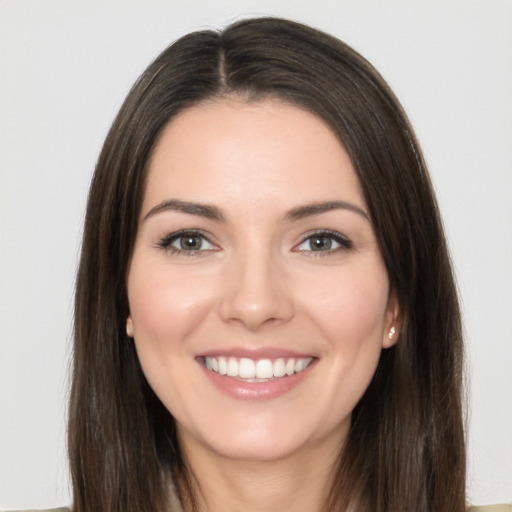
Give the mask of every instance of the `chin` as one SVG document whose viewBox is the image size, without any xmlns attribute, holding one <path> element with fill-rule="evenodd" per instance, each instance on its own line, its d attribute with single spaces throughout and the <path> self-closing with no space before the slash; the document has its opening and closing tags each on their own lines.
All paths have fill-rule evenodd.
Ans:
<svg viewBox="0 0 512 512">
<path fill-rule="evenodd" d="M 227 443 L 227 438 L 218 441 L 218 443 L 213 441 L 209 446 L 212 451 L 225 458 L 238 461 L 257 462 L 269 462 L 276 461 L 288 458 L 301 451 L 305 444 L 302 440 L 284 439 L 280 436 L 260 436 L 256 439 L 247 439 L 241 436 Z"/>
<path fill-rule="evenodd" d="M 298 416 L 269 414 L 242 418 L 225 416 L 206 421 L 196 429 L 183 427 L 178 429 L 181 443 L 200 445 L 213 455 L 220 456 L 226 459 L 239 461 L 268 462 L 277 461 L 303 454 L 307 456 L 310 451 L 315 451 L 326 441 L 332 447 L 332 441 L 341 446 L 350 426 L 350 414 L 345 420 L 331 425 L 317 421 L 313 415 L 308 418 L 302 413 Z M 205 429 L 206 424 L 209 428 Z"/>
</svg>

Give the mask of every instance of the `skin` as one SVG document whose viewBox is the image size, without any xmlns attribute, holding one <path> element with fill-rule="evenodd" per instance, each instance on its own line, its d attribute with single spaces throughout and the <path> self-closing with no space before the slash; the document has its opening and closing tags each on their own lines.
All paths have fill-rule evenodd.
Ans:
<svg viewBox="0 0 512 512">
<path fill-rule="evenodd" d="M 150 159 L 140 222 L 127 280 L 130 314 L 127 320 L 127 333 L 133 336 L 142 368 L 152 388 L 175 418 L 181 447 L 196 477 L 200 510 L 320 511 L 331 482 L 328 478 L 349 430 L 351 413 L 373 376 L 382 349 L 391 345 L 398 335 L 400 312 L 389 282 L 357 176 L 348 155 L 331 130 L 313 114 L 275 99 L 249 102 L 239 98 L 225 98 L 191 107 L 172 120 L 162 133 Z M 314 357 L 314 362 L 290 390 L 273 398 L 245 399 L 228 395 L 213 384 L 202 364 L 201 353 L 234 349 L 264 353 L 266 349 L 289 350 Z M 171 199 L 214 206 L 223 217 L 223 221 L 160 205 Z M 290 212 L 302 206 L 337 201 L 349 205 L 290 219 Z M 182 230 L 193 230 L 194 250 L 182 249 L 182 238 L 171 235 Z M 397 332 L 391 340 L 387 335 L 393 325 Z M 312 250 L 316 242 L 322 250 Z"/>
</svg>

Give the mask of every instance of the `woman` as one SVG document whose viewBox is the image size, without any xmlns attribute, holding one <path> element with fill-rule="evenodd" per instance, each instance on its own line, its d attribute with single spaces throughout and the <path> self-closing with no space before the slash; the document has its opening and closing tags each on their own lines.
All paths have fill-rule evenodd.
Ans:
<svg viewBox="0 0 512 512">
<path fill-rule="evenodd" d="M 220 32 L 197 32 L 184 37 L 163 52 L 146 70 L 128 96 L 104 144 L 90 190 L 76 291 L 74 368 L 69 421 L 69 449 L 76 511 L 250 510 L 465 511 L 465 453 L 461 402 L 462 344 L 459 309 L 446 244 L 426 167 L 409 123 L 392 92 L 370 64 L 340 41 L 307 27 L 280 19 L 254 19 L 237 23 Z"/>
</svg>

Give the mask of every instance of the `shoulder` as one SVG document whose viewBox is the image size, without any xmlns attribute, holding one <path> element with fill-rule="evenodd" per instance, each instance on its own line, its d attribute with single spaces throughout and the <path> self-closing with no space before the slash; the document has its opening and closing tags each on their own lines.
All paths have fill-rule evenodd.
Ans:
<svg viewBox="0 0 512 512">
<path fill-rule="evenodd" d="M 494 505 L 478 506 L 470 507 L 467 512 L 512 512 L 512 505 L 510 504 L 503 504 L 499 505 Z"/>
</svg>

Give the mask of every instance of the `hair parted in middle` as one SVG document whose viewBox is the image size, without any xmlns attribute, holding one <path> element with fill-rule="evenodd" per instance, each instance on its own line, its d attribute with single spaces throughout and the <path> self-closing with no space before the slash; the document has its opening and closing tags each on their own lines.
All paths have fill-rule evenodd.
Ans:
<svg viewBox="0 0 512 512">
<path fill-rule="evenodd" d="M 346 445 L 340 448 L 340 456 L 326 510 L 444 512 L 464 511 L 465 462 L 461 399 L 462 371 L 462 344 L 459 309 L 449 257 L 438 210 L 422 154 L 403 109 L 383 79 L 363 57 L 338 39 L 301 24 L 276 18 L 255 18 L 235 23 L 222 31 L 201 31 L 184 36 L 165 50 L 145 71 L 129 93 L 109 132 L 97 164 L 89 194 L 75 298 L 75 336 L 73 378 L 70 403 L 69 448 L 74 491 L 74 511 L 143 512 L 166 510 L 168 475 L 187 477 L 188 470 L 177 441 L 173 419 L 145 381 L 134 346 L 125 331 L 128 308 L 126 278 L 137 231 L 148 162 L 162 129 L 180 112 L 199 103 L 234 96 L 249 102 L 271 97 L 308 110 L 328 124 L 347 150 L 361 184 L 391 285 L 399 300 L 403 321 L 396 346 L 383 351 L 374 379 L 352 414 L 352 426 Z"/>
</svg>

